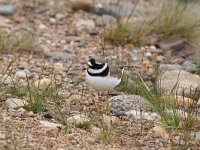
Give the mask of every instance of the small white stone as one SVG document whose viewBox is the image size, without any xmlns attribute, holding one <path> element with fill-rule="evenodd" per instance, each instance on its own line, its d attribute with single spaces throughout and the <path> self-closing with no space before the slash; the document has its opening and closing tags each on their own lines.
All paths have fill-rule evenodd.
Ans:
<svg viewBox="0 0 200 150">
<path fill-rule="evenodd" d="M 23 78 L 30 77 L 30 72 L 27 70 L 20 70 L 16 72 L 15 75 L 15 76 L 19 78 Z"/>
<path fill-rule="evenodd" d="M 89 121 L 88 117 L 82 114 L 83 115 L 76 115 L 68 118 L 67 121 L 68 123 L 75 124 L 82 124 L 86 121 Z"/>
<path fill-rule="evenodd" d="M 5 140 L 6 138 L 6 134 L 2 132 L 0 132 L 0 140 Z"/>
<path fill-rule="evenodd" d="M 129 119 L 142 119 L 151 120 L 160 119 L 160 116 L 158 114 L 151 112 L 140 112 L 135 110 L 131 110 L 127 112 L 126 111 L 126 115 L 127 115 Z"/>
<path fill-rule="evenodd" d="M 10 76 L 6 75 L 0 75 L 0 82 L 2 82 L 4 84 L 9 84 L 13 83 L 13 80 Z"/>
<path fill-rule="evenodd" d="M 159 137 L 164 139 L 168 139 L 169 138 L 169 134 L 167 132 L 164 127 L 156 126 L 152 129 L 153 134 L 155 137 Z"/>
<path fill-rule="evenodd" d="M 25 100 L 23 100 L 16 98 L 9 98 L 11 99 L 7 99 L 5 102 L 5 106 L 6 105 L 10 108 L 17 108 L 22 107 L 28 104 Z"/>
<path fill-rule="evenodd" d="M 54 63 L 53 67 L 54 71 L 58 72 L 62 72 L 64 69 L 64 67 L 62 63 Z"/>
<path fill-rule="evenodd" d="M 47 78 L 42 78 L 44 79 L 38 80 L 33 83 L 34 87 L 38 87 L 43 88 L 48 86 L 51 82 L 51 80 Z"/>
<path fill-rule="evenodd" d="M 91 132 L 97 135 L 100 133 L 100 128 L 96 127 L 97 126 L 92 126 L 90 130 Z"/>
<path fill-rule="evenodd" d="M 23 108 L 20 108 L 19 107 L 18 112 L 23 113 L 27 111 Z"/>
<path fill-rule="evenodd" d="M 103 115 L 103 121 L 109 126 L 113 125 L 111 124 L 119 123 L 120 122 L 119 118 L 118 118 L 114 116 Z"/>
<path fill-rule="evenodd" d="M 144 55 L 145 57 L 149 57 L 152 56 L 151 52 L 145 52 Z"/>
<path fill-rule="evenodd" d="M 53 123 L 46 121 L 40 121 L 41 125 L 44 127 L 51 129 L 55 129 L 63 126 L 61 124 Z"/>
</svg>

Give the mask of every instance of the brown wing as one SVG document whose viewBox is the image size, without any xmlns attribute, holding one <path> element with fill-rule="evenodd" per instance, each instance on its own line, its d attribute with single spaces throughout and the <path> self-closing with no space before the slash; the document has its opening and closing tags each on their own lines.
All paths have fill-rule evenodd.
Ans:
<svg viewBox="0 0 200 150">
<path fill-rule="evenodd" d="M 122 69 L 118 68 L 119 67 L 109 66 L 110 75 L 118 78 L 121 78 L 122 74 Z"/>
</svg>

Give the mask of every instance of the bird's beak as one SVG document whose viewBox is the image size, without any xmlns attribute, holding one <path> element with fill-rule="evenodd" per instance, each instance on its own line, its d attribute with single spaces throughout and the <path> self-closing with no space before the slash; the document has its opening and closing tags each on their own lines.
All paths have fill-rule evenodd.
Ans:
<svg viewBox="0 0 200 150">
<path fill-rule="evenodd" d="M 90 68 L 88 64 L 86 67 L 85 65 L 85 70 L 91 69 Z"/>
</svg>

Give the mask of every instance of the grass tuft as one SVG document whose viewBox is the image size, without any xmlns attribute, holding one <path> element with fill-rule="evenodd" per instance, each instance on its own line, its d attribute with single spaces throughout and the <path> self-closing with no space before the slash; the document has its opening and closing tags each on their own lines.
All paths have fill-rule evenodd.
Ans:
<svg viewBox="0 0 200 150">
<path fill-rule="evenodd" d="M 12 52 L 15 51 L 23 51 L 30 52 L 34 51 L 38 48 L 38 44 L 39 45 L 36 37 L 34 33 L 30 30 L 23 28 L 19 28 L 21 29 L 14 30 L 9 33 L 1 33 L 0 36 L 0 52 L 5 51 L 5 50 L 8 51 Z"/>
<path fill-rule="evenodd" d="M 163 39 L 171 37 L 177 37 L 186 39 L 189 44 L 195 45 L 199 43 L 200 30 L 200 17 L 191 10 L 193 7 L 192 3 L 191 5 L 188 0 L 170 0 L 168 1 L 164 1 L 163 5 L 158 15 L 152 22 L 150 29 L 151 33 L 156 33 L 159 38 Z"/>
<path fill-rule="evenodd" d="M 197 55 L 195 59 L 196 71 L 197 74 L 200 74 L 200 52 L 197 52 L 196 56 Z"/>
</svg>

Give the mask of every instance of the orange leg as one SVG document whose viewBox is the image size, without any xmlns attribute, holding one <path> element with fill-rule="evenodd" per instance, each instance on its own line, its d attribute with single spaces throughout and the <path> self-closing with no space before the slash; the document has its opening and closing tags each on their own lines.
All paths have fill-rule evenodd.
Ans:
<svg viewBox="0 0 200 150">
<path fill-rule="evenodd" d="M 109 90 L 107 91 L 106 102 L 106 114 L 110 114 L 109 103 Z"/>
<path fill-rule="evenodd" d="M 98 91 L 98 95 L 97 108 L 98 110 L 96 111 L 100 112 L 101 111 L 100 104 L 100 94 L 98 90 L 97 93 Z"/>
</svg>

